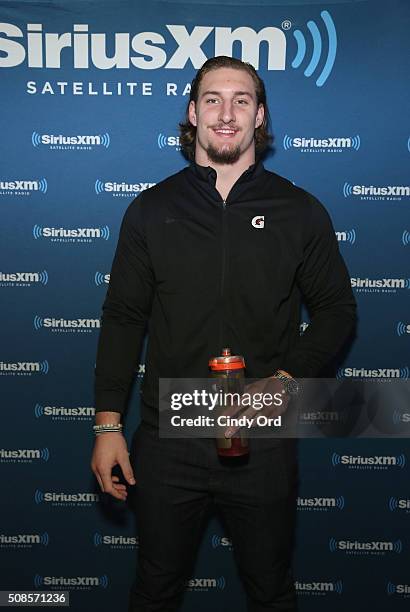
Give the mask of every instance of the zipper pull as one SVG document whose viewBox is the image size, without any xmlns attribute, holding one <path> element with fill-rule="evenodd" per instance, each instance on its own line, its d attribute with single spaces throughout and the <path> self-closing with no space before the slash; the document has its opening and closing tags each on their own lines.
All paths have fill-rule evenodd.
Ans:
<svg viewBox="0 0 410 612">
<path fill-rule="evenodd" d="M 226 201 L 227 200 L 223 199 L 223 208 L 226 208 Z"/>
</svg>

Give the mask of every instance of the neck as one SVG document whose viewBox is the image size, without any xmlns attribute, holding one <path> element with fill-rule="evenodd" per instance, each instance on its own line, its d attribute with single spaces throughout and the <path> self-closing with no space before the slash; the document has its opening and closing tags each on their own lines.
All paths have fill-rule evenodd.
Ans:
<svg viewBox="0 0 410 612">
<path fill-rule="evenodd" d="M 218 164 L 209 159 L 205 151 L 196 151 L 195 158 L 196 164 L 207 167 L 210 166 L 217 172 L 216 188 L 223 200 L 226 200 L 231 189 L 239 178 L 249 167 L 255 163 L 255 152 L 254 147 L 251 149 L 243 153 L 238 160 L 238 161 L 232 164 Z"/>
</svg>

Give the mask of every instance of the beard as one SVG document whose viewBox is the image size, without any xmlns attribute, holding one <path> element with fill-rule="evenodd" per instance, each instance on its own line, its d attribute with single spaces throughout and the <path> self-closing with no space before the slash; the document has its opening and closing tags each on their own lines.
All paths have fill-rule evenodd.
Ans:
<svg viewBox="0 0 410 612">
<path fill-rule="evenodd" d="M 209 144 L 206 150 L 209 160 L 215 163 L 222 164 L 232 164 L 236 163 L 239 159 L 241 154 L 241 150 L 239 144 L 232 148 L 226 148 L 218 149 L 211 144 Z"/>
</svg>

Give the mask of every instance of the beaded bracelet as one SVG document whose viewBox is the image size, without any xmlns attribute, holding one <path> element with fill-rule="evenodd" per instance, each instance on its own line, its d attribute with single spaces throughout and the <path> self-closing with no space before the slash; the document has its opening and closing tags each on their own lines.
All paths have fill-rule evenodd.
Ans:
<svg viewBox="0 0 410 612">
<path fill-rule="evenodd" d="M 106 424 L 94 425 L 93 428 L 95 435 L 99 435 L 103 433 L 110 432 L 117 432 L 121 433 L 123 426 L 122 424 L 118 423 L 119 424 L 113 423 L 108 423 L 110 424 Z"/>
</svg>

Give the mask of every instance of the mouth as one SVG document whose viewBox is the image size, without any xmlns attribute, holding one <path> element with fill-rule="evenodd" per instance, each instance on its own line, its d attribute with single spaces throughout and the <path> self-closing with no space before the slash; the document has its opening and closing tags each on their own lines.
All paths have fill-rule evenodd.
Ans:
<svg viewBox="0 0 410 612">
<path fill-rule="evenodd" d="M 226 138 L 232 138 L 236 134 L 238 130 L 234 129 L 235 128 L 223 127 L 215 127 L 217 128 L 212 128 L 214 133 L 221 137 Z"/>
</svg>

